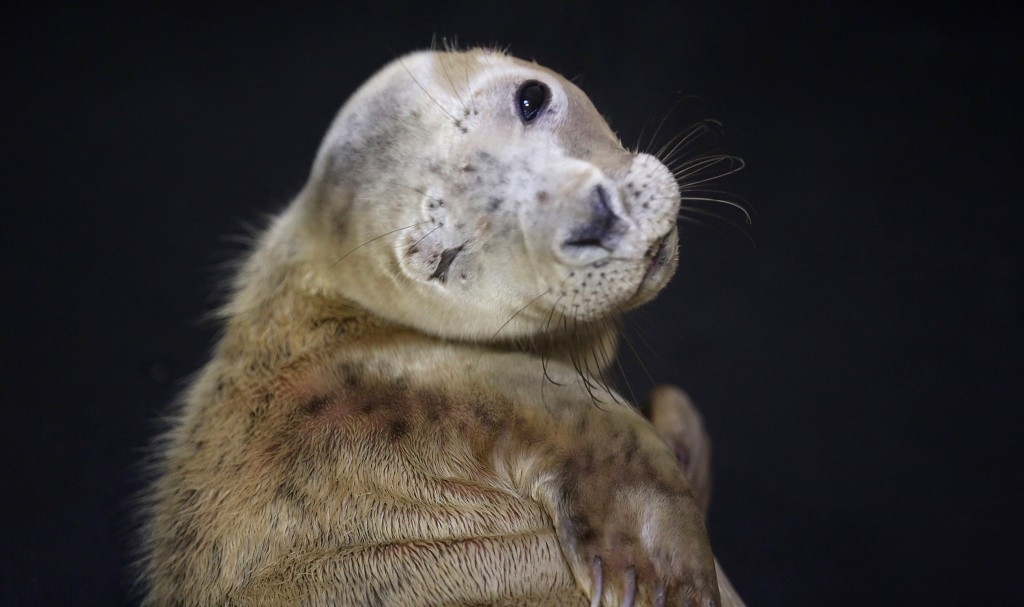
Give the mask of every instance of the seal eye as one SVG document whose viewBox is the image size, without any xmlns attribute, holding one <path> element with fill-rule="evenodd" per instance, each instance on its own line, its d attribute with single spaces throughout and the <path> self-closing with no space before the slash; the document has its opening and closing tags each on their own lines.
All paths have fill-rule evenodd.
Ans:
<svg viewBox="0 0 1024 607">
<path fill-rule="evenodd" d="M 533 121 L 545 106 L 550 99 L 550 90 L 547 85 L 535 80 L 530 80 L 522 84 L 517 93 L 517 102 L 519 111 L 523 121 L 526 123 Z"/>
</svg>

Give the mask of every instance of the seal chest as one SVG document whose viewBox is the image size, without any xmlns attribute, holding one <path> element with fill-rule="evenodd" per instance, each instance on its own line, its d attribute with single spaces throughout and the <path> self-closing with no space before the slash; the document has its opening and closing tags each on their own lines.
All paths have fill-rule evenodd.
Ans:
<svg viewBox="0 0 1024 607">
<path fill-rule="evenodd" d="M 683 440 L 665 439 L 601 378 L 614 357 L 616 316 L 649 300 L 664 286 L 677 264 L 679 188 L 669 170 L 653 156 L 626 151 L 580 89 L 546 68 L 489 50 L 414 53 L 385 66 L 351 97 L 328 130 L 305 188 L 264 234 L 236 278 L 234 293 L 222 312 L 225 329 L 212 359 L 197 377 L 161 446 L 160 473 L 149 494 L 142 563 L 147 605 L 529 604 L 552 605 L 718 602 L 720 580 L 703 525 L 703 512 L 686 478 L 696 476 L 676 458 Z M 605 398 L 595 407 L 595 386 Z"/>
</svg>

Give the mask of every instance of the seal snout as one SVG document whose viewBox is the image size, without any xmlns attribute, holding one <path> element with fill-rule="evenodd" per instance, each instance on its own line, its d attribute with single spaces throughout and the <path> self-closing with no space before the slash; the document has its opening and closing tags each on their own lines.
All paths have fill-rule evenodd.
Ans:
<svg viewBox="0 0 1024 607">
<path fill-rule="evenodd" d="M 610 205 L 610 195 L 607 189 L 599 183 L 591 189 L 586 201 L 590 208 L 590 215 L 583 224 L 573 229 L 569 236 L 562 244 L 563 248 L 571 250 L 594 247 L 598 247 L 610 252 L 615 250 L 621 237 L 627 231 L 628 226 L 612 209 Z"/>
</svg>

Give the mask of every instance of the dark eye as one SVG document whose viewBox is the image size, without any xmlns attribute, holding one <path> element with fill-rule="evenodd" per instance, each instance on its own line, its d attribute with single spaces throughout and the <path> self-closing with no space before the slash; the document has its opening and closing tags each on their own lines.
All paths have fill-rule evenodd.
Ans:
<svg viewBox="0 0 1024 607">
<path fill-rule="evenodd" d="M 550 99 L 550 90 L 547 85 L 535 80 L 531 80 L 524 83 L 519 89 L 517 95 L 517 102 L 519 111 L 523 121 L 528 123 L 534 120 Z"/>
</svg>

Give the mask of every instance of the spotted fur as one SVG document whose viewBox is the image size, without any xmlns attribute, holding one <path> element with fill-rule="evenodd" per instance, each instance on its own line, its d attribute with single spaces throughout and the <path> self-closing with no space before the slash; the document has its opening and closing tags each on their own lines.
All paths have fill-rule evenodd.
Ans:
<svg viewBox="0 0 1024 607">
<path fill-rule="evenodd" d="M 643 417 L 601 379 L 615 352 L 615 316 L 652 298 L 675 269 L 679 189 L 671 173 L 654 157 L 625 151 L 581 90 L 550 70 L 488 50 L 407 55 L 382 69 L 346 103 L 324 140 L 306 187 L 262 237 L 236 279 L 235 293 L 223 311 L 224 331 L 211 360 L 188 390 L 172 428 L 160 444 L 159 475 L 148 495 L 142 566 L 146 605 L 562 605 L 651 603 L 709 605 L 719 602 L 718 580 L 699 505 L 674 452 Z M 526 122 L 516 108 L 516 90 L 525 80 L 543 81 L 552 95 L 536 118 Z M 595 407 L 595 389 L 608 397 Z"/>
</svg>

